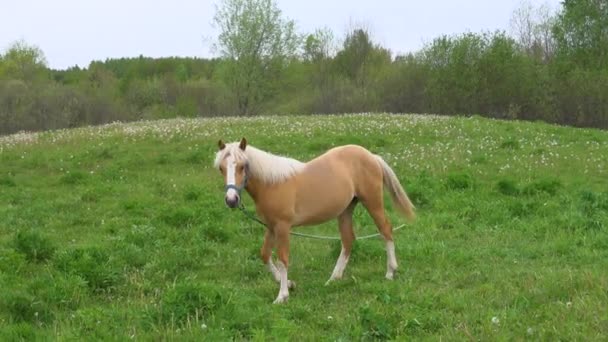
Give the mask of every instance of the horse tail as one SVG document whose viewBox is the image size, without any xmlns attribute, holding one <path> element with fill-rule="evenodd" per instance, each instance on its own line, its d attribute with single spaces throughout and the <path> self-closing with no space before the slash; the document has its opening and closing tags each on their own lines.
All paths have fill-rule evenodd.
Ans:
<svg viewBox="0 0 608 342">
<path fill-rule="evenodd" d="M 383 183 L 388 189 L 394 204 L 401 213 L 410 220 L 414 220 L 416 216 L 414 212 L 415 207 L 410 200 L 400 183 L 395 173 L 382 157 L 375 155 L 381 166 L 383 171 Z"/>
</svg>

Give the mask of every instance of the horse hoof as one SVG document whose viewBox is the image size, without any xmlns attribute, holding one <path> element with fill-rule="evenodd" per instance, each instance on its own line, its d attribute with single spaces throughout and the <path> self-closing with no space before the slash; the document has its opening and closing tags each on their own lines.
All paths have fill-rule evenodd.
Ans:
<svg viewBox="0 0 608 342">
<path fill-rule="evenodd" d="M 333 277 L 331 277 L 326 281 L 325 286 L 327 286 L 331 284 L 331 283 L 341 278 Z"/>
<path fill-rule="evenodd" d="M 288 296 L 278 296 L 273 302 L 273 304 L 282 304 L 287 302 L 288 298 Z"/>
<path fill-rule="evenodd" d="M 288 281 L 288 289 L 292 290 L 296 288 L 296 284 L 295 281 L 289 280 Z"/>
</svg>

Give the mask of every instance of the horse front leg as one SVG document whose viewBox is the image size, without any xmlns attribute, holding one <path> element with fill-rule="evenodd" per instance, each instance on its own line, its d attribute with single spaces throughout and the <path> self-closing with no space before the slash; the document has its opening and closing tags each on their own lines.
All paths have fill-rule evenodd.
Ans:
<svg viewBox="0 0 608 342">
<path fill-rule="evenodd" d="M 287 301 L 289 296 L 289 288 L 295 288 L 295 282 L 288 280 L 289 243 L 290 245 L 289 234 L 290 225 L 288 224 L 280 223 L 275 226 L 274 232 L 276 239 L 278 255 L 277 268 L 279 273 L 280 287 L 278 295 L 273 304 L 283 303 Z"/>
<path fill-rule="evenodd" d="M 276 240 L 275 235 L 271 229 L 266 229 L 264 241 L 260 252 L 261 254 L 262 261 L 277 283 L 281 283 L 281 274 L 279 270 L 275 264 L 272 259 L 272 250 L 275 245 Z M 295 289 L 295 282 L 288 280 L 288 289 Z"/>
<path fill-rule="evenodd" d="M 275 265 L 272 260 L 272 251 L 275 241 L 275 237 L 273 232 L 268 228 L 265 233 L 265 238 L 261 250 L 261 257 L 264 264 L 273 276 L 276 282 L 280 282 L 280 275 L 279 271 Z"/>
</svg>

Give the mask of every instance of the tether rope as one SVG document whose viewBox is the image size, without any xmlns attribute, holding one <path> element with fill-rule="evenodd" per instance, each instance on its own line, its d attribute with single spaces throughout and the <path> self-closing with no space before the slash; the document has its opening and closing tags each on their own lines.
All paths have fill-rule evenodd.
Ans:
<svg viewBox="0 0 608 342">
<path fill-rule="evenodd" d="M 342 238 L 338 237 L 326 236 L 310 234 L 301 233 L 290 231 L 291 235 L 315 239 L 328 240 L 339 240 Z M 253 214 L 247 211 L 241 201 L 239 208 L 244 215 L 253 220 L 259 223 L 264 226 L 266 226 L 266 224 L 260 220 Z M 362 240 L 380 236 L 380 233 L 372 234 L 354 238 L 357 240 Z M 405 226 L 405 224 L 402 224 L 393 228 L 393 231 L 399 230 Z"/>
</svg>

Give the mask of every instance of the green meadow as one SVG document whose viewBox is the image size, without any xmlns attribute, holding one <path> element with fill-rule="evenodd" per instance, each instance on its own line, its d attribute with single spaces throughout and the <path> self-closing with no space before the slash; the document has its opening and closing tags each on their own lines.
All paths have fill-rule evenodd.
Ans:
<svg viewBox="0 0 608 342">
<path fill-rule="evenodd" d="M 148 121 L 0 137 L 0 340 L 13 340 L 251 340 L 255 341 L 464 340 L 605 340 L 608 335 L 608 131 L 571 128 L 532 122 L 502 121 L 481 118 L 371 113 L 327 116 L 274 116 L 247 118 L 180 119 Z M 219 138 L 232 142 L 245 136 L 251 145 L 273 153 L 308 160 L 339 144 L 359 144 L 383 156 L 394 169 L 417 208 L 417 220 L 394 233 L 399 268 L 393 281 L 385 280 L 386 256 L 382 239 L 358 240 L 343 279 L 325 286 L 340 251 L 340 242 L 292 236 L 289 275 L 298 285 L 285 305 L 272 305 L 279 288 L 258 258 L 265 228 L 224 205 L 223 178 L 211 167 Z M 361 236 L 377 232 L 368 214 L 360 205 L 355 214 L 355 234 Z M 336 220 L 320 225 L 294 231 L 338 237 Z M 387 210 L 394 226 L 406 223 L 387 200 Z M 244 205 L 252 211 L 254 203 L 245 195 Z"/>
</svg>

